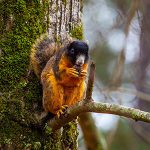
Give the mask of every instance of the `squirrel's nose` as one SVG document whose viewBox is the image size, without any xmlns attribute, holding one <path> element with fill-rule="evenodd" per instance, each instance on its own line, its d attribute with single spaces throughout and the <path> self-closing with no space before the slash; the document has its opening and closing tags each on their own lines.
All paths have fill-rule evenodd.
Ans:
<svg viewBox="0 0 150 150">
<path fill-rule="evenodd" d="M 82 61 L 78 61 L 77 60 L 76 65 L 81 66 L 85 63 Z"/>
<path fill-rule="evenodd" d="M 76 64 L 76 65 L 81 66 L 83 65 L 85 60 L 85 56 L 83 55 L 79 55 L 78 57 L 77 55 Z"/>
</svg>

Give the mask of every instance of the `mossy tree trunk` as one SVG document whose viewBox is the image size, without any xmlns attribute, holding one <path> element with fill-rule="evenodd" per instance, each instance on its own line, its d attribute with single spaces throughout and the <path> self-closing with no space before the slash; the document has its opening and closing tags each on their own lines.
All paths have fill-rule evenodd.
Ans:
<svg viewBox="0 0 150 150">
<path fill-rule="evenodd" d="M 41 0 L 11 0 L 7 1 L 3 0 L 0 3 L 0 22 L 1 20 L 0 29 L 0 69 L 1 67 L 0 76 L 0 144 L 0 149 L 7 149 L 11 150 L 15 149 L 52 149 L 59 150 L 61 146 L 60 144 L 62 140 L 61 141 L 60 131 L 54 132 L 56 133 L 51 133 L 50 129 L 46 126 L 42 128 L 34 126 L 42 116 L 43 112 L 42 103 L 42 93 L 41 86 L 39 81 L 34 74 L 30 69 L 30 61 L 29 59 L 31 46 L 38 37 L 43 33 L 48 32 L 50 36 L 58 41 L 59 40 L 61 41 L 65 33 L 65 37 L 70 32 L 72 36 L 76 37 L 81 39 L 82 38 L 79 13 L 80 13 L 80 0 L 72 0 L 72 7 L 68 7 L 70 6 L 70 1 L 66 0 L 60 1 L 62 0 Z M 69 132 L 76 130 L 76 123 L 66 126 L 63 133 L 68 139 Z M 72 22 L 68 22 L 70 17 L 72 17 Z M 72 149 L 77 149 L 75 141 L 75 145 Z M 70 14 L 70 9 L 66 8 L 71 8 L 71 12 Z M 78 137 L 76 133 L 75 138 Z M 71 14 L 72 16 L 68 16 Z"/>
</svg>

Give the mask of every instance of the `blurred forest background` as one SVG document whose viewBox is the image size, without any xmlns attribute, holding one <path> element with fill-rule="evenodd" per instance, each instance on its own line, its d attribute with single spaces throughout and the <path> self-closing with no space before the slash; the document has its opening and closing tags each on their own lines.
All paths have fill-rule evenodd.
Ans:
<svg viewBox="0 0 150 150">
<path fill-rule="evenodd" d="M 95 100 L 103 102 L 116 103 L 127 106 L 138 108 L 142 110 L 149 111 L 150 109 L 150 95 L 149 97 L 150 89 L 149 87 L 150 83 L 150 61 L 150 20 L 149 22 L 150 15 L 150 0 L 96 0 L 98 1 L 90 0 L 85 0 L 83 11 L 84 39 L 89 41 L 90 46 L 92 59 L 94 59 L 96 63 L 96 77 L 94 95 Z M 129 120 L 122 119 L 118 117 L 110 115 L 105 115 L 93 114 L 95 121 L 96 119 L 96 124 L 100 131 L 105 135 L 109 149 L 118 150 L 146 150 L 150 149 L 150 125 L 146 123 L 140 123 Z"/>
<path fill-rule="evenodd" d="M 0 74 L 0 96 L 3 96 L 0 100 L 1 107 L 0 122 L 0 149 L 8 149 L 12 150 L 17 149 L 40 149 L 43 145 L 46 147 L 49 140 L 48 136 L 43 140 L 42 135 L 35 130 L 27 128 L 28 122 L 27 117 L 27 126 L 22 119 L 17 120 L 18 117 L 23 118 L 25 121 L 28 113 L 37 115 L 41 109 L 38 105 L 41 105 L 41 99 L 39 83 L 35 77 L 31 78 L 28 68 L 29 64 L 29 55 L 30 49 L 36 38 L 43 33 L 47 32 L 49 36 L 54 35 L 55 41 L 60 41 L 66 38 L 66 32 L 72 36 L 81 39 L 87 40 L 89 44 L 91 58 L 96 62 L 96 75 L 93 94 L 93 99 L 98 102 L 103 102 L 119 104 L 136 108 L 149 112 L 150 108 L 150 20 L 150 0 L 61 0 L 7 0 L 0 0 L 0 17 L 1 23 L 0 27 L 1 41 L 0 56 L 2 56 L 0 62 L 1 71 Z M 150 124 L 141 122 L 137 122 L 117 116 L 106 114 L 97 114 L 93 113 L 92 116 L 94 118 L 96 131 L 105 149 L 114 150 L 150 150 Z M 78 144 L 79 142 L 79 150 L 85 150 L 88 144 L 84 140 L 83 129 L 81 124 Z M 95 147 L 91 150 L 97 150 Z"/>
</svg>

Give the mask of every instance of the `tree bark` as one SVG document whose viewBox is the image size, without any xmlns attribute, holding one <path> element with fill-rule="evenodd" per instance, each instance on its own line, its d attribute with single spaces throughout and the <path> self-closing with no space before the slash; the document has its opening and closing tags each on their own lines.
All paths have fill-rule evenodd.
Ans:
<svg viewBox="0 0 150 150">
<path fill-rule="evenodd" d="M 43 126 L 37 126 L 38 121 L 44 116 L 42 105 L 42 92 L 40 82 L 30 69 L 30 59 L 29 61 L 30 51 L 31 47 L 35 40 L 42 34 L 48 32 L 50 38 L 60 42 L 68 36 L 68 30 L 66 31 L 66 26 L 69 26 L 69 20 L 63 20 L 64 15 L 66 18 L 73 17 L 72 25 L 76 26 L 79 22 L 77 16 L 70 16 L 69 7 L 70 4 L 68 0 L 63 1 L 59 0 L 50 1 L 48 0 L 41 0 L 32 1 L 18 0 L 16 1 L 12 0 L 8 1 L 4 0 L 0 2 L 0 30 L 1 35 L 0 38 L 0 57 L 1 55 L 0 64 L 1 71 L 0 74 L 0 112 L 0 149 L 4 148 L 9 150 L 18 149 L 56 149 L 60 150 L 61 146 L 61 135 L 59 131 L 51 132 L 51 129 L 45 125 Z M 74 12 L 79 13 L 76 8 L 72 8 Z M 73 135 L 75 140 L 77 140 L 77 135 Z M 75 126 L 73 130 L 78 130 Z M 75 146 L 77 144 L 74 142 Z"/>
</svg>

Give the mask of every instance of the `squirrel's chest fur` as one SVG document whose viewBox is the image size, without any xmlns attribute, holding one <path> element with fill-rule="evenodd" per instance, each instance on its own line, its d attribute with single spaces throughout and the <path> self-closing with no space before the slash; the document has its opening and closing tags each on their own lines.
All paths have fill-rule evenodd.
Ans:
<svg viewBox="0 0 150 150">
<path fill-rule="evenodd" d="M 57 83 L 52 86 L 55 88 L 59 94 L 58 95 L 58 100 L 61 97 L 63 100 L 63 104 L 66 105 L 72 105 L 76 103 L 78 101 L 82 100 L 82 99 L 84 95 L 85 87 L 85 78 L 77 78 L 70 76 L 69 75 L 65 73 L 66 68 L 71 67 L 72 67 L 72 65 L 66 58 L 62 58 L 60 61 L 59 66 L 57 67 L 59 67 L 58 71 L 60 70 L 64 70 L 61 72 L 59 72 L 60 77 L 56 77 L 53 69 L 50 70 L 49 75 L 49 80 L 50 80 L 52 84 L 55 83 Z"/>
<path fill-rule="evenodd" d="M 51 85 L 53 89 L 53 91 L 56 91 L 54 92 L 58 94 L 55 95 L 55 99 L 62 99 L 62 105 L 72 105 L 79 101 L 83 99 L 85 89 L 86 85 L 85 87 L 85 81 L 82 79 L 77 79 L 67 76 L 69 77 L 65 77 L 65 79 L 60 80 L 55 78 L 54 73 L 51 69 L 48 79 L 51 83 Z M 52 97 L 48 100 L 53 99 L 53 96 L 50 96 Z"/>
<path fill-rule="evenodd" d="M 67 68 L 71 68 L 73 67 L 68 60 L 62 57 L 62 58 L 58 64 L 58 66 L 54 66 L 56 64 L 51 62 L 55 62 L 54 59 L 50 59 L 43 71 L 41 75 L 41 81 L 43 88 L 43 106 L 45 110 L 45 111 L 54 113 L 55 115 L 59 109 L 62 105 L 66 105 L 70 106 L 77 103 L 77 102 L 82 100 L 84 98 L 85 88 L 86 88 L 85 83 L 85 78 L 81 77 L 75 78 L 69 75 L 66 71 Z M 83 69 L 87 69 L 87 64 L 85 64 Z"/>
</svg>

